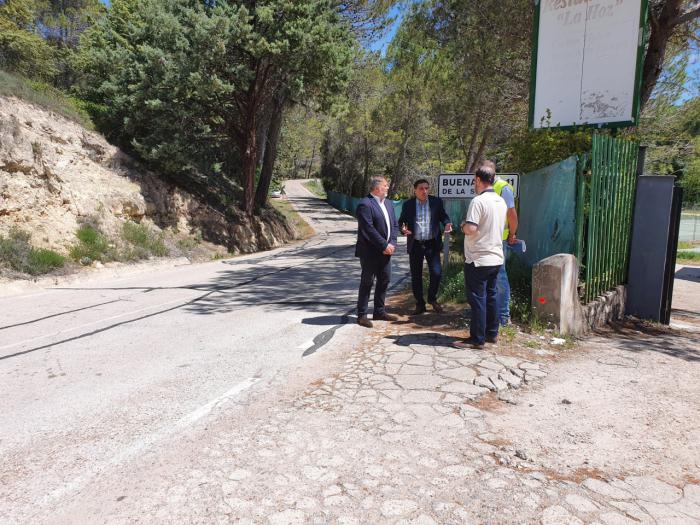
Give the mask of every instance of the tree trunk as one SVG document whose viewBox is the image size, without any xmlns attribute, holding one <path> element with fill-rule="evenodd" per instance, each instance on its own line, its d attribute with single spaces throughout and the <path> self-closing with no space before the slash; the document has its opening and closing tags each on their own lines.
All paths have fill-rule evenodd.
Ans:
<svg viewBox="0 0 700 525">
<path fill-rule="evenodd" d="M 241 184 L 244 191 L 243 200 L 241 204 L 242 211 L 252 215 L 254 204 L 254 189 L 257 164 L 258 151 L 257 136 L 257 119 L 255 115 L 255 110 L 249 110 L 252 115 L 249 115 L 246 122 L 245 137 L 245 144 L 243 150 L 243 162 L 242 179 Z"/>
<path fill-rule="evenodd" d="M 481 123 L 482 117 L 480 111 L 477 115 L 472 132 L 468 149 L 465 153 L 465 164 L 464 168 L 465 172 L 470 172 L 470 168 L 474 162 L 474 148 L 475 148 L 479 133 L 481 129 Z"/>
<path fill-rule="evenodd" d="M 403 178 L 404 161 L 408 143 L 410 136 L 407 130 L 408 125 L 406 125 L 403 130 L 403 137 L 402 141 L 393 171 L 393 175 L 390 186 L 389 195 L 394 194 L 401 183 Z"/>
<path fill-rule="evenodd" d="M 482 135 L 480 144 L 473 161 L 469 168 L 468 172 L 473 173 L 479 163 L 483 160 L 483 156 L 484 152 L 490 133 L 490 127 L 486 126 Z"/>
<path fill-rule="evenodd" d="M 270 185 L 272 179 L 280 135 L 282 126 L 284 109 L 284 100 L 280 99 L 275 105 L 271 118 L 267 134 L 267 140 L 260 179 L 257 188 L 255 196 L 255 206 L 256 210 L 261 209 L 267 201 Z"/>
<path fill-rule="evenodd" d="M 265 119 L 261 124 L 260 129 L 258 136 L 257 141 L 259 145 L 258 152 L 258 159 L 257 161 L 258 167 L 262 168 L 264 160 L 266 149 L 268 142 L 268 134 L 270 130 L 272 115 L 268 115 Z"/>
<path fill-rule="evenodd" d="M 369 186 L 369 149 L 368 138 L 365 132 L 363 139 L 364 145 L 364 155 L 363 178 L 363 188 L 368 190 Z"/>
<path fill-rule="evenodd" d="M 666 0 L 657 17 L 651 12 L 650 23 L 651 29 L 647 52 L 644 60 L 640 98 L 640 110 L 645 106 L 651 95 L 662 70 L 668 41 L 673 33 L 676 26 L 676 21 L 681 12 L 683 0 Z"/>
<path fill-rule="evenodd" d="M 312 171 L 312 169 L 313 163 L 315 159 L 315 144 L 313 144 L 312 147 L 312 153 L 310 161 L 307 170 L 305 178 L 309 179 Z"/>
</svg>

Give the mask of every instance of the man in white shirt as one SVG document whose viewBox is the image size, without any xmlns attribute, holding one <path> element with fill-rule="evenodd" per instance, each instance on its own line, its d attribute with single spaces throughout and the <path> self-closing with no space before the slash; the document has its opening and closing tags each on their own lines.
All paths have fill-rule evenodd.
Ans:
<svg viewBox="0 0 700 525">
<path fill-rule="evenodd" d="M 475 189 L 477 196 L 471 202 L 465 219 L 462 223 L 462 229 L 465 235 L 464 244 L 465 265 L 464 272 L 466 288 L 471 311 L 470 337 L 463 342 L 454 343 L 459 347 L 483 348 L 485 342 L 496 343 L 499 326 L 497 296 L 497 279 L 499 271 L 504 262 L 504 256 L 502 244 L 502 236 L 506 218 L 507 208 L 505 201 L 494 192 L 493 185 L 495 178 L 495 170 L 492 163 L 487 162 L 481 164 L 475 174 Z"/>
</svg>

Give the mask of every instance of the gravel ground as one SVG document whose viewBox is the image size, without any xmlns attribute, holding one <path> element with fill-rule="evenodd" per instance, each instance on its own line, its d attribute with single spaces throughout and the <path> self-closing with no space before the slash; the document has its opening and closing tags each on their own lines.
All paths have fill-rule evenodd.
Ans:
<svg viewBox="0 0 700 525">
<path fill-rule="evenodd" d="M 154 447 L 138 460 L 120 465 L 56 510 L 33 517 L 35 523 L 416 523 L 541 523 L 545 524 L 700 523 L 699 404 L 700 347 L 694 337 L 674 332 L 639 333 L 628 326 L 584 341 L 573 347 L 551 345 L 551 338 L 518 333 L 512 343 L 486 347 L 485 351 L 458 350 L 450 345 L 461 332 L 440 324 L 431 329 L 407 323 L 382 324 L 372 333 L 350 324 L 339 330 L 337 340 L 305 361 L 305 365 L 240 399 L 218 407 L 210 419 L 172 441 Z"/>
</svg>

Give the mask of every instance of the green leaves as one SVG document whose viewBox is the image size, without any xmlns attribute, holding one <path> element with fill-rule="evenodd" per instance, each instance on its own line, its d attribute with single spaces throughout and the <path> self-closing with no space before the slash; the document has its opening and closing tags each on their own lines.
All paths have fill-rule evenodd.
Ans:
<svg viewBox="0 0 700 525">
<path fill-rule="evenodd" d="M 85 35 L 81 54 L 86 72 L 85 97 L 109 108 L 108 125 L 120 142 L 156 168 L 180 180 L 184 178 L 212 197 L 209 188 L 202 188 L 202 181 L 207 179 L 216 190 L 215 198 L 223 207 L 238 190 L 230 181 L 238 179 L 245 190 L 244 209 L 250 209 L 255 172 L 272 114 L 293 103 L 314 101 L 328 107 L 347 82 L 352 40 L 330 0 L 233 2 L 222 1 L 208 6 L 191 0 L 114 0 L 106 18 Z"/>
</svg>

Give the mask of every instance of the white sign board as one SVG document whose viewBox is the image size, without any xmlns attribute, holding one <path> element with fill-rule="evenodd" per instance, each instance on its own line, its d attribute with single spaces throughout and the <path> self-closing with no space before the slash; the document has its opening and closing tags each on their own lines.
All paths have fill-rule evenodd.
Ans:
<svg viewBox="0 0 700 525">
<path fill-rule="evenodd" d="M 468 199 L 476 196 L 474 182 L 475 174 L 458 173 L 456 174 L 440 174 L 438 178 L 438 197 L 445 199 Z M 509 183 L 514 189 L 515 196 L 518 197 L 519 185 L 518 187 L 519 175 L 509 173 L 507 174 L 498 174 L 499 177 Z"/>
<path fill-rule="evenodd" d="M 536 21 L 537 42 L 533 55 L 534 84 L 530 99 L 530 126 L 536 128 L 551 126 L 594 125 L 633 125 L 637 123 L 640 74 L 646 7 L 644 0 L 603 0 L 594 2 L 575 0 L 538 0 L 538 15 Z M 547 123 L 548 110 L 551 114 Z"/>
</svg>

